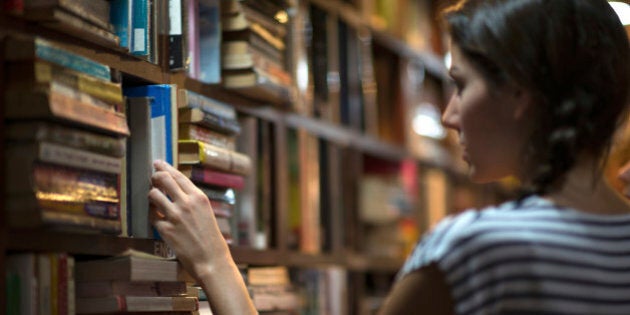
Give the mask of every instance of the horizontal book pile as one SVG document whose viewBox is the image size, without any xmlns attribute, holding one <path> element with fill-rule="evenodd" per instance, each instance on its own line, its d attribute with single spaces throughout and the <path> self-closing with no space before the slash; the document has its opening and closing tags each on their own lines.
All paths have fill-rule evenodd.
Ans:
<svg viewBox="0 0 630 315">
<path fill-rule="evenodd" d="M 8 77 L 5 96 L 6 142 L 5 178 L 6 196 L 6 214 L 10 227 L 46 227 L 118 234 L 122 231 L 121 214 L 121 179 L 126 151 L 126 138 L 129 134 L 126 116 L 123 112 L 122 84 L 112 81 L 113 72 L 109 67 L 64 49 L 54 43 L 40 38 L 20 37 L 16 35 L 6 38 L 6 65 Z"/>
<path fill-rule="evenodd" d="M 136 252 L 131 252 L 123 255 L 97 260 L 81 261 L 76 263 L 76 314 L 131 314 L 135 313 L 148 314 L 175 314 L 179 315 L 198 314 L 199 306 L 199 289 L 191 284 L 195 281 L 189 275 L 182 270 L 178 262 Z"/>
</svg>

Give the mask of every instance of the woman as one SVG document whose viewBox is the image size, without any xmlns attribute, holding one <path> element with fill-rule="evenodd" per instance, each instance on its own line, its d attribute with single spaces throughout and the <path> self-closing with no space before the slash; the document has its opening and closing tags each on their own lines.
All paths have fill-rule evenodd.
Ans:
<svg viewBox="0 0 630 315">
<path fill-rule="evenodd" d="M 509 175 L 518 177 L 523 184 L 523 194 L 518 200 L 478 211 L 470 210 L 444 220 L 421 240 L 401 271 L 397 282 L 381 310 L 381 314 L 630 314 L 630 208 L 623 198 L 605 182 L 601 170 L 615 130 L 626 117 L 630 74 L 628 37 L 616 16 L 605 0 L 470 0 L 461 2 L 444 12 L 451 38 L 452 64 L 449 72 L 457 88 L 443 115 L 444 125 L 458 131 L 472 181 L 489 182 Z M 157 229 L 176 252 L 185 267 L 201 281 L 217 314 L 246 314 L 255 313 L 239 275 L 213 219 L 207 199 L 194 185 L 172 167 L 158 161 L 150 198 L 162 219 L 154 221 Z"/>
</svg>

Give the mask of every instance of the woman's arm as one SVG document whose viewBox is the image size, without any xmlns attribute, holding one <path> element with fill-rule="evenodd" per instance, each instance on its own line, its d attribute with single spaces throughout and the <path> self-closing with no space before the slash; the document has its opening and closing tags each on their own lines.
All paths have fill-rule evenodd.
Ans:
<svg viewBox="0 0 630 315">
<path fill-rule="evenodd" d="M 454 314 L 453 302 L 450 293 L 450 289 L 444 278 L 443 273 L 438 269 L 436 265 L 430 265 L 405 275 L 400 281 L 398 281 L 395 285 L 379 311 L 380 315 L 416 314 L 431 315 L 450 315 Z"/>
<path fill-rule="evenodd" d="M 184 267 L 191 275 L 197 279 L 207 295 L 214 314 L 258 314 L 251 300 L 241 275 L 232 258 L 228 247 L 217 225 L 211 205 L 206 195 L 185 176 L 172 166 L 162 161 L 155 161 L 154 166 L 156 171 L 151 179 L 153 187 L 149 194 L 149 199 L 152 206 L 152 222 L 162 237 L 173 250 Z"/>
</svg>

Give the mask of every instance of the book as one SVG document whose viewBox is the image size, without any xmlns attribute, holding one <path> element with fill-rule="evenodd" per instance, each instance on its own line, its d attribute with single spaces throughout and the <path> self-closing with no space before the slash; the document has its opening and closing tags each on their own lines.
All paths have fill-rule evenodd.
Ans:
<svg viewBox="0 0 630 315">
<path fill-rule="evenodd" d="M 175 117 L 177 110 L 177 86 L 168 84 L 159 84 L 155 85 L 148 85 L 124 88 L 123 93 L 129 97 L 149 97 L 152 99 L 151 104 L 151 136 L 151 160 L 161 159 L 172 165 L 177 165 L 177 143 L 178 135 L 177 120 Z"/>
<path fill-rule="evenodd" d="M 132 6 L 133 0 L 110 0 L 110 13 L 109 20 L 112 25 L 114 34 L 119 37 L 119 42 L 121 47 L 128 49 L 130 49 L 131 41 L 131 30 Z"/>
<path fill-rule="evenodd" d="M 143 296 L 147 297 L 158 296 L 179 296 L 187 293 L 187 286 L 185 281 L 136 281 L 114 280 L 102 280 L 100 281 L 82 281 L 76 282 L 76 293 L 77 298 L 85 298 L 102 297 L 118 295 L 129 296 Z"/>
<path fill-rule="evenodd" d="M 65 94 L 64 89 L 55 89 L 57 90 L 45 91 L 40 90 L 30 91 L 23 90 L 9 91 L 5 94 L 6 98 L 5 118 L 14 120 L 23 119 L 36 119 L 55 120 L 69 122 L 79 123 L 85 128 L 89 128 L 123 136 L 129 135 L 129 131 L 125 115 L 114 110 L 98 106 L 98 105 L 85 102 L 87 98 L 78 98 L 72 95 Z M 30 106 L 24 106 L 21 104 L 27 104 Z"/>
<path fill-rule="evenodd" d="M 101 154 L 65 146 L 49 142 L 36 142 L 32 143 L 11 143 L 7 145 L 6 152 L 6 157 L 8 164 L 17 163 L 21 164 L 31 162 L 36 160 L 49 163 L 97 171 L 107 173 L 120 174 L 122 170 L 122 158 L 108 156 Z"/>
<path fill-rule="evenodd" d="M 52 42 L 38 37 L 32 38 L 13 35 L 6 38 L 5 47 L 11 47 L 5 49 L 5 59 L 8 61 L 33 60 L 44 60 L 57 65 L 81 72 L 106 80 L 111 80 L 111 71 L 108 66 L 71 52 Z"/>
<path fill-rule="evenodd" d="M 35 9 L 47 9 L 47 10 L 59 8 L 78 16 L 87 21 L 105 30 L 111 31 L 113 27 L 109 22 L 110 4 L 108 0 L 29 0 L 24 3 L 27 16 L 30 10 Z"/>
<path fill-rule="evenodd" d="M 5 136 L 7 140 L 18 142 L 46 142 L 58 144 L 64 146 L 114 157 L 120 157 L 124 156 L 127 148 L 125 137 L 113 137 L 56 123 L 41 121 L 16 121 L 5 124 Z"/>
<path fill-rule="evenodd" d="M 198 108 L 207 113 L 213 114 L 217 116 L 229 119 L 236 119 L 237 117 L 236 109 L 232 106 L 201 94 L 185 89 L 180 89 L 178 93 L 178 108 Z"/>
<path fill-rule="evenodd" d="M 232 173 L 243 175 L 248 175 L 251 171 L 251 159 L 247 156 L 238 152 L 222 148 L 198 141 L 192 140 L 179 140 L 179 161 L 180 165 L 191 164 L 196 164 Z"/>
<path fill-rule="evenodd" d="M 119 201 L 118 186 L 118 176 L 106 173 L 61 166 L 52 164 L 37 162 L 32 162 L 25 158 L 24 162 L 20 161 L 9 163 L 6 167 L 5 173 L 10 180 L 7 179 L 6 192 L 8 196 L 34 194 L 45 196 L 55 196 L 59 198 L 63 198 L 68 201 L 98 201 L 115 203 Z"/>
<path fill-rule="evenodd" d="M 151 184 L 150 179 L 153 172 L 151 152 L 152 152 L 151 143 L 148 139 L 152 139 L 151 128 L 151 99 L 147 97 L 131 97 L 127 99 L 127 112 L 131 134 L 128 139 L 129 147 L 127 158 L 128 162 L 127 167 L 128 193 L 128 197 L 130 208 L 130 214 L 128 215 L 129 231 L 130 236 L 138 238 L 153 238 L 152 228 L 149 219 L 149 205 L 148 194 L 151 188 Z"/>
<path fill-rule="evenodd" d="M 15 253 L 6 255 L 5 264 L 6 281 L 12 285 L 7 285 L 7 295 L 13 295 L 13 298 L 7 298 L 7 314 L 33 315 L 38 314 L 38 302 L 37 298 L 38 294 L 37 289 L 37 258 L 35 253 L 30 252 L 28 253 Z"/>
<path fill-rule="evenodd" d="M 168 0 L 168 22 L 169 20 L 168 29 L 168 66 L 171 71 L 178 70 L 182 70 L 186 68 L 186 51 L 183 28 L 184 30 L 183 7 L 183 0 Z"/>
<path fill-rule="evenodd" d="M 13 62 L 7 64 L 6 71 L 11 74 L 12 80 L 7 83 L 9 87 L 14 88 L 40 86 L 48 87 L 55 82 L 88 94 L 108 103 L 115 104 L 122 104 L 123 101 L 121 84 L 98 78 L 44 61 L 40 60 L 35 61 Z"/>
<path fill-rule="evenodd" d="M 257 199 L 256 188 L 258 169 L 257 171 L 258 163 L 252 163 L 252 168 L 251 175 L 246 177 L 243 187 L 236 195 L 235 205 L 236 221 L 236 225 L 235 242 L 240 246 L 252 246 L 255 244 L 256 228 L 256 211 Z M 257 148 L 258 118 L 250 116 L 244 116 L 239 118 L 243 130 L 241 135 L 237 140 L 237 150 L 250 157 L 253 162 L 258 160 Z"/>
<path fill-rule="evenodd" d="M 6 206 L 6 219 L 9 226 L 17 228 L 41 228 L 86 233 L 94 233 L 99 232 L 118 235 L 121 231 L 121 224 L 120 220 L 116 220 L 101 218 L 75 212 L 71 213 L 61 211 L 76 210 L 65 204 L 59 205 L 59 209 L 50 209 L 43 205 L 37 203 L 33 203 L 34 199 L 27 199 L 27 202 L 9 199 Z"/>
<path fill-rule="evenodd" d="M 225 88 L 229 89 L 246 97 L 263 102 L 268 102 L 280 106 L 286 106 L 294 99 L 292 87 L 276 81 L 270 76 L 259 69 L 251 69 L 223 71 L 222 77 L 223 79 L 222 84 Z"/>
<path fill-rule="evenodd" d="M 179 140 L 195 140 L 203 142 L 230 150 L 235 150 L 236 146 L 236 135 L 229 135 L 215 131 L 203 126 L 198 125 L 191 123 L 179 123 Z"/>
<path fill-rule="evenodd" d="M 131 21 L 131 39 L 130 50 L 131 54 L 138 56 L 149 56 L 149 39 L 150 35 L 149 30 L 150 25 L 149 8 L 149 0 L 132 0 Z"/>
<path fill-rule="evenodd" d="M 243 189 L 245 177 L 241 175 L 224 172 L 208 168 L 201 167 L 200 165 L 179 165 L 178 169 L 186 176 L 190 178 L 194 183 L 216 187 L 231 188 L 237 190 Z"/>
<path fill-rule="evenodd" d="M 116 256 L 95 260 L 77 261 L 75 265 L 75 278 L 77 283 L 89 281 L 109 281 L 116 280 L 137 282 L 141 281 L 156 282 L 172 282 L 186 280 L 184 276 L 180 271 L 177 261 L 162 258 L 148 254 L 132 251 Z"/>
<path fill-rule="evenodd" d="M 223 117 L 212 113 L 206 112 L 199 108 L 180 108 L 178 112 L 178 120 L 180 124 L 184 123 L 189 124 L 196 124 L 212 130 L 232 136 L 238 135 L 241 130 L 240 126 L 237 120 Z"/>
<path fill-rule="evenodd" d="M 120 43 L 119 37 L 110 31 L 87 21 L 82 16 L 75 15 L 61 8 L 55 7 L 40 7 L 32 9 L 25 10 L 25 17 L 38 23 L 43 26 L 58 30 L 64 33 L 83 38 L 89 41 L 106 46 L 115 47 L 119 47 Z"/>
<path fill-rule="evenodd" d="M 199 75 L 197 79 L 202 82 L 210 84 L 215 83 L 219 83 L 221 79 L 220 62 L 221 58 L 220 47 L 222 39 L 220 16 L 219 0 L 198 0 L 198 15 L 197 19 L 198 27 L 198 43 L 200 52 L 199 57 Z"/>
<path fill-rule="evenodd" d="M 76 305 L 77 313 L 86 314 L 97 314 L 121 312 L 174 311 L 194 311 L 198 309 L 198 299 L 195 297 L 182 296 L 176 297 L 164 297 L 160 296 L 156 297 L 132 296 L 115 295 L 117 296 L 86 298 L 77 298 Z"/>
</svg>

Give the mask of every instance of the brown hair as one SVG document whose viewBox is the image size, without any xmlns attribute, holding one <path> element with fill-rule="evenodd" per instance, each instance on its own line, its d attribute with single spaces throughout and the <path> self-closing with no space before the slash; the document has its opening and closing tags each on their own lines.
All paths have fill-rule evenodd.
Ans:
<svg viewBox="0 0 630 315">
<path fill-rule="evenodd" d="M 577 159 L 585 155 L 604 158 L 608 153 L 614 132 L 626 116 L 630 86 L 630 51 L 628 37 L 617 16 L 605 0 L 463 0 L 444 11 L 443 16 L 453 41 L 482 73 L 490 85 L 499 86 L 508 83 L 513 83 L 531 92 L 537 101 L 536 118 L 538 123 L 523 154 L 524 161 L 529 167 L 529 177 L 524 179 L 528 193 L 545 193 L 560 187 L 568 171 L 574 166 Z"/>
</svg>

